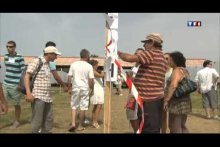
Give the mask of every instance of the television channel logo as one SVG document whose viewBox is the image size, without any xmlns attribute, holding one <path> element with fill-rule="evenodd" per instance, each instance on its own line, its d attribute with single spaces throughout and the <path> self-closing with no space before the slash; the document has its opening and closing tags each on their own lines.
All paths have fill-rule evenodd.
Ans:
<svg viewBox="0 0 220 147">
<path fill-rule="evenodd" d="M 190 27 L 201 27 L 202 26 L 202 22 L 200 21 L 187 21 L 187 26 Z"/>
</svg>

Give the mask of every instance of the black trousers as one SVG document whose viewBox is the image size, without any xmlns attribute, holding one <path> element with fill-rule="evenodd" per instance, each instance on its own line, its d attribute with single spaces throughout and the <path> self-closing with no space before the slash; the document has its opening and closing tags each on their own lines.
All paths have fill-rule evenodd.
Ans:
<svg viewBox="0 0 220 147">
<path fill-rule="evenodd" d="M 160 133 L 161 123 L 162 116 L 163 102 L 163 98 L 162 98 L 152 101 L 149 102 L 143 101 L 144 115 L 144 125 L 142 131 L 142 133 Z M 140 121 L 141 123 L 142 117 L 142 112 L 140 107 L 138 107 L 138 118 Z"/>
</svg>

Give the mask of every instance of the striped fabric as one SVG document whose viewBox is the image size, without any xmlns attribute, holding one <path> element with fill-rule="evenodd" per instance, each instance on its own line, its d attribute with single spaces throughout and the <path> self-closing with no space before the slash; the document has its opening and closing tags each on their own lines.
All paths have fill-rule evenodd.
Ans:
<svg viewBox="0 0 220 147">
<path fill-rule="evenodd" d="M 23 55 L 22 57 L 21 55 L 16 53 L 16 55 L 14 56 L 9 56 L 9 54 L 5 54 L 4 58 L 5 68 L 6 66 L 6 71 L 4 80 L 4 84 L 13 85 L 17 85 L 19 83 L 21 74 L 25 67 Z"/>
<path fill-rule="evenodd" d="M 164 83 L 166 68 L 166 61 L 163 54 L 161 50 L 147 50 L 142 52 L 137 54 L 137 55 L 140 60 L 140 66 L 136 76 L 134 80 L 134 83 L 140 95 L 143 100 L 153 100 L 157 98 L 160 98 L 164 96 Z"/>
</svg>

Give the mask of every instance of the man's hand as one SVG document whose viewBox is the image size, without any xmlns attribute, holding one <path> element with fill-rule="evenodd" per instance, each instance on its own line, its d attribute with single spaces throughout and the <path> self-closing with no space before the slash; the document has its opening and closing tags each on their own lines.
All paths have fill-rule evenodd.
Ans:
<svg viewBox="0 0 220 147">
<path fill-rule="evenodd" d="M 166 112 L 168 109 L 168 101 L 164 101 L 164 103 L 163 107 Z"/>
<path fill-rule="evenodd" d="M 65 84 L 63 87 L 64 92 L 68 92 L 68 88 Z"/>
<path fill-rule="evenodd" d="M 68 94 L 71 95 L 72 95 L 72 88 L 69 88 L 68 90 Z"/>
<path fill-rule="evenodd" d="M 27 93 L 26 98 L 25 96 L 26 102 L 33 102 L 34 98 L 32 94 L 31 93 Z"/>
<path fill-rule="evenodd" d="M 0 102 L 0 114 L 7 114 L 8 110 L 8 105 L 5 103 Z"/>
</svg>

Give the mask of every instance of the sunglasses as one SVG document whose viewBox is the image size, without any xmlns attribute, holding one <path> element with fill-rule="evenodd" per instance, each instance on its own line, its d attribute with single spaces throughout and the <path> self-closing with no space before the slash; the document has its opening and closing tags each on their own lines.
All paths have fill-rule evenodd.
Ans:
<svg viewBox="0 0 220 147">
<path fill-rule="evenodd" d="M 15 46 L 8 46 L 7 44 L 6 48 L 13 48 Z"/>
</svg>

